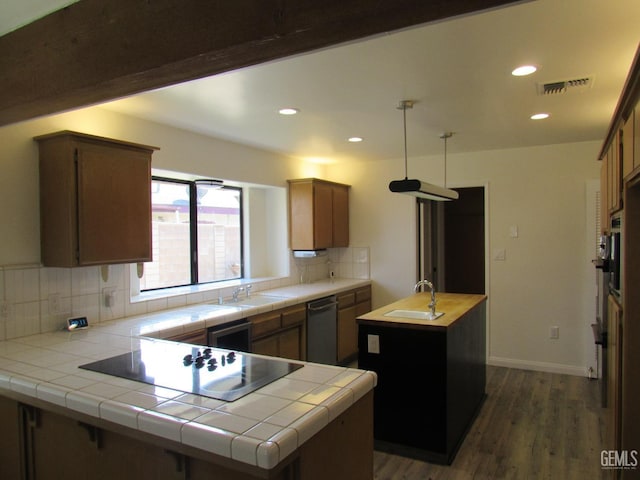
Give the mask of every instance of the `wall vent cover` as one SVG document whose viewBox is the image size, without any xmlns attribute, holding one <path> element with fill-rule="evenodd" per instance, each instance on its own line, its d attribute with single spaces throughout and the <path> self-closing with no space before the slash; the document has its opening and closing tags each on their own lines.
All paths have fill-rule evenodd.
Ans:
<svg viewBox="0 0 640 480">
<path fill-rule="evenodd" d="M 582 92 L 591 88 L 594 81 L 593 75 L 588 76 L 583 76 L 570 79 L 544 83 L 538 83 L 537 86 L 538 95 L 552 95 L 563 94 L 571 92 Z"/>
</svg>

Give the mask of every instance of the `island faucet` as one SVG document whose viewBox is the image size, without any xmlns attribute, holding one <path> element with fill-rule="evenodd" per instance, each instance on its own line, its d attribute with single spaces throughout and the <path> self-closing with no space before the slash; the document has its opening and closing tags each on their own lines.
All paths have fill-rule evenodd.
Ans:
<svg viewBox="0 0 640 480">
<path fill-rule="evenodd" d="M 428 306 L 431 310 L 432 315 L 435 316 L 436 305 L 435 290 L 433 283 L 425 279 L 424 279 L 417 282 L 414 287 L 414 292 L 417 293 L 424 284 L 429 287 L 431 294 L 431 301 Z"/>
</svg>

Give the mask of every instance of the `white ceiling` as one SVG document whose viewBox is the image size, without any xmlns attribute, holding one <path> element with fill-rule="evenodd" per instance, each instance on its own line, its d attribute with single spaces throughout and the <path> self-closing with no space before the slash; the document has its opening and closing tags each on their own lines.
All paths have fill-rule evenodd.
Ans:
<svg viewBox="0 0 640 480">
<path fill-rule="evenodd" d="M 439 134 L 448 130 L 456 133 L 448 142 L 448 153 L 452 153 L 603 139 L 640 39 L 640 3 L 636 0 L 538 0 L 392 33 L 328 49 L 239 70 L 103 104 L 103 108 L 302 158 L 316 158 L 334 162 L 402 157 L 402 112 L 395 107 L 402 98 L 418 101 L 407 114 L 409 156 L 440 154 L 444 150 Z M 25 23 L 24 11 L 12 21 L 14 7 L 36 4 L 51 6 L 56 0 L 3 0 L 0 10 L 0 34 Z M 537 84 L 583 77 L 593 77 L 591 89 L 546 96 L 537 95 Z M 528 77 L 513 77 L 510 70 L 523 63 L 537 64 L 539 71 Z M 277 109 L 284 106 L 298 107 L 300 114 L 290 117 L 278 116 Z M 529 115 L 540 112 L 550 113 L 548 120 L 532 121 Z M 354 135 L 364 137 L 363 143 L 351 144 L 345 140 Z M 60 7 L 73 2 L 59 0 Z"/>
</svg>

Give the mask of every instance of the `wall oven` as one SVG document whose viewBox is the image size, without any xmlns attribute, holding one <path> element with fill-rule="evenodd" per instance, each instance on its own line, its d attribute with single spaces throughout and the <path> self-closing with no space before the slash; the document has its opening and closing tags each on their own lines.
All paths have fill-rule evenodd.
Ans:
<svg viewBox="0 0 640 480">
<path fill-rule="evenodd" d="M 208 346 L 216 347 L 233 351 L 250 352 L 250 322 L 246 319 L 240 319 L 240 320 L 224 323 L 220 325 L 213 326 L 208 329 Z"/>
<path fill-rule="evenodd" d="M 623 253 L 622 249 L 623 243 L 622 239 L 623 231 L 622 214 L 617 215 L 612 217 L 611 222 L 609 248 L 610 248 L 609 259 L 610 264 L 609 287 L 610 292 L 614 294 L 618 299 L 622 299 L 622 291 L 623 263 L 622 259 Z"/>
</svg>

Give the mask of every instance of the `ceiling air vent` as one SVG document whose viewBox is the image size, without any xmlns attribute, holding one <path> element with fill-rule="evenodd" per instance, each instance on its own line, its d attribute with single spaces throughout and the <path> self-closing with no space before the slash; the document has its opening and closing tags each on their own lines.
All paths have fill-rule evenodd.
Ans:
<svg viewBox="0 0 640 480">
<path fill-rule="evenodd" d="M 538 95 L 551 95 L 562 94 L 572 92 L 581 92 L 590 89 L 593 83 L 593 76 L 585 76 L 571 79 L 545 83 L 541 84 L 537 84 L 538 90 Z"/>
</svg>

